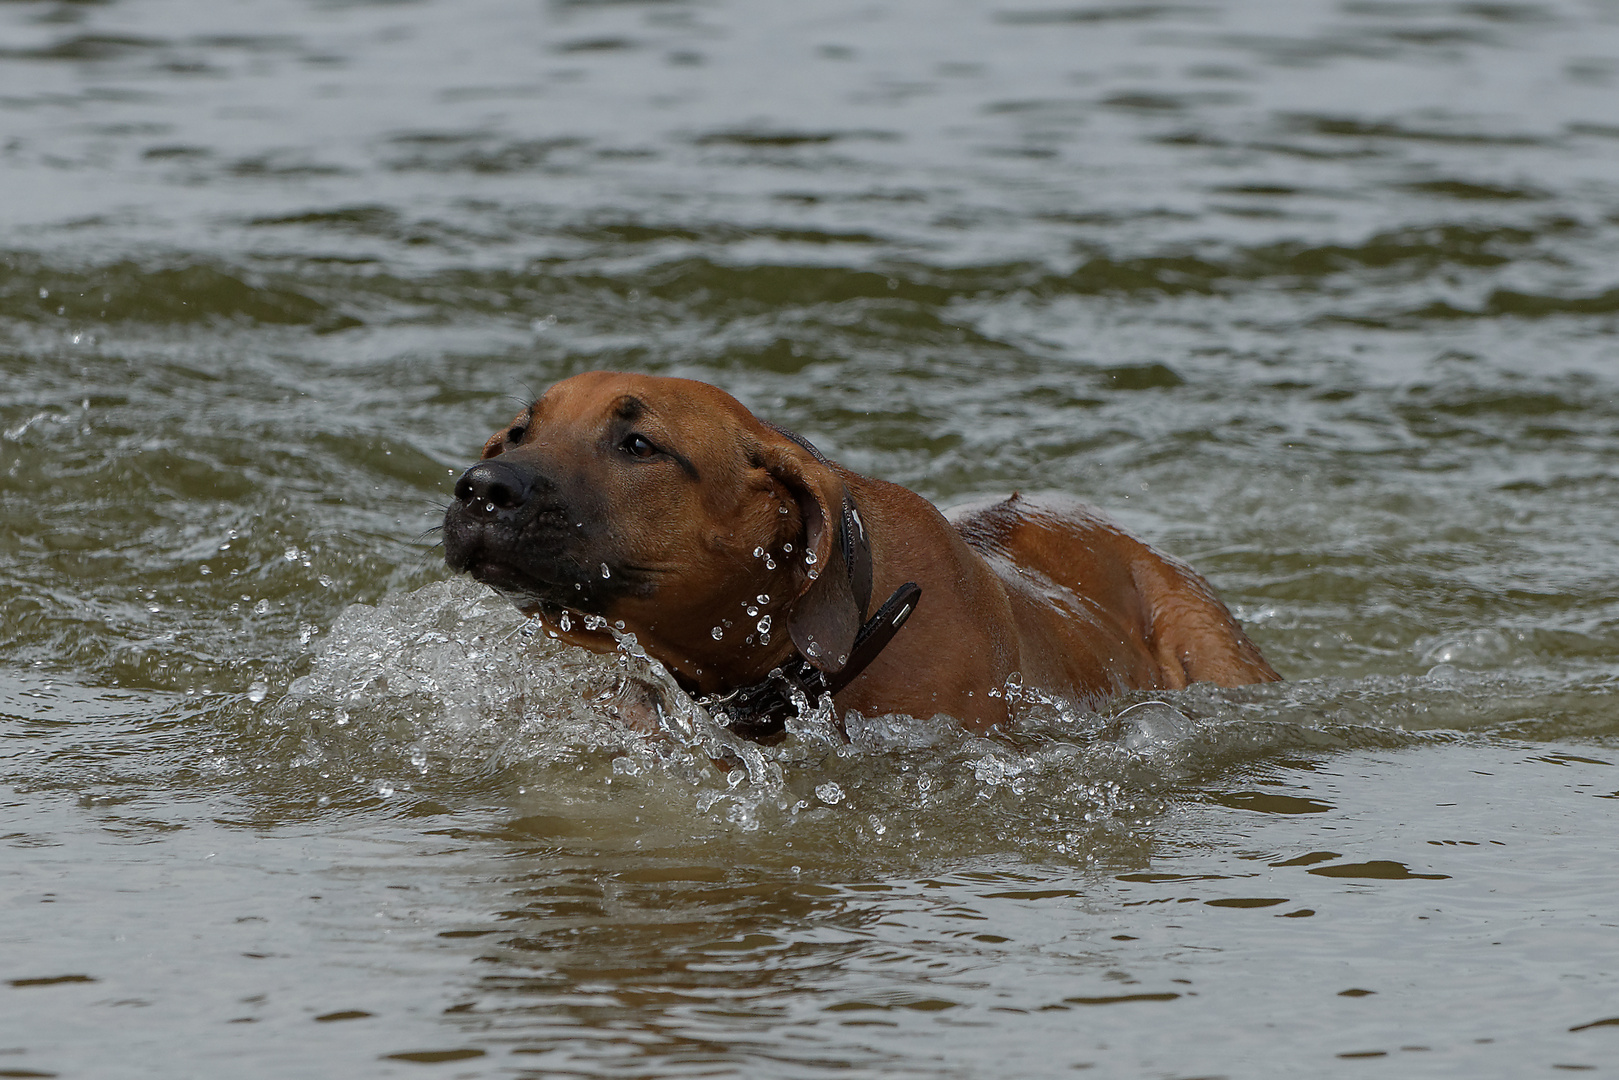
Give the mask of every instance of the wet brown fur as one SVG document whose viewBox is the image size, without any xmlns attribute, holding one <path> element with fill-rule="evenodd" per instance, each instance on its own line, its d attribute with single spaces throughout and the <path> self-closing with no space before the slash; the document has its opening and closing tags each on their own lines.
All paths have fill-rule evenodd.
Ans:
<svg viewBox="0 0 1619 1080">
<path fill-rule="evenodd" d="M 875 661 L 836 696 L 837 707 L 865 714 L 947 715 L 980 732 L 1009 720 L 1003 688 L 1009 679 L 1084 707 L 1124 691 L 1183 687 L 1198 680 L 1231 686 L 1279 679 L 1203 578 L 1069 499 L 1018 497 L 956 510 L 948 517 L 910 490 L 824 463 L 717 388 L 687 380 L 593 371 L 561 382 L 486 444 L 483 455 L 543 479 L 545 494 L 523 520 L 483 520 L 474 500 L 459 499 L 446 516 L 446 552 L 451 565 L 505 589 L 528 611 L 572 609 L 620 622 L 693 693 L 721 692 L 756 681 L 795 652 L 795 637 L 843 647 L 858 621 L 834 528 L 847 488 L 869 528 L 873 566 L 872 610 L 907 580 L 923 588 L 916 613 Z M 614 638 L 572 619 L 562 638 L 598 652 L 615 648 Z M 745 609 L 763 594 L 773 622 L 767 641 Z M 639 459 L 624 448 L 642 433 L 658 455 Z M 593 583 L 590 570 L 606 565 L 609 577 Z M 817 666 L 837 670 L 837 656 L 825 656 Z"/>
</svg>

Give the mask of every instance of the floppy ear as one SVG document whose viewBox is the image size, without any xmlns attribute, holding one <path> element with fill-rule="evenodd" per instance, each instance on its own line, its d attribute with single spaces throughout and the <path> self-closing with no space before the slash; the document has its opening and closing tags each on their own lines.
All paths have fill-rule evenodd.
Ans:
<svg viewBox="0 0 1619 1080">
<path fill-rule="evenodd" d="M 785 487 L 798 506 L 803 526 L 802 547 L 790 555 L 800 591 L 787 616 L 789 634 L 803 656 L 816 668 L 833 674 L 846 665 L 861 623 L 861 613 L 851 585 L 849 568 L 844 556 L 841 529 L 844 488 L 836 471 L 797 445 L 771 447 L 766 453 L 768 473 Z"/>
</svg>

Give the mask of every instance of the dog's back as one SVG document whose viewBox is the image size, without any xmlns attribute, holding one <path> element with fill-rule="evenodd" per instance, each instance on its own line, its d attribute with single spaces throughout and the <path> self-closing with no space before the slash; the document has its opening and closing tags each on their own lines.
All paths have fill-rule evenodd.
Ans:
<svg viewBox="0 0 1619 1080">
<path fill-rule="evenodd" d="M 1076 701 L 1097 700 L 1130 688 L 1180 688 L 1199 680 L 1229 686 L 1279 680 L 1206 581 L 1189 567 L 1152 549 L 1077 501 L 1050 497 L 1026 498 L 1015 494 L 1009 499 L 957 508 L 947 515 L 967 543 L 985 559 L 1005 585 L 1019 631 L 1024 678 L 1033 686 L 1068 686 Z"/>
</svg>

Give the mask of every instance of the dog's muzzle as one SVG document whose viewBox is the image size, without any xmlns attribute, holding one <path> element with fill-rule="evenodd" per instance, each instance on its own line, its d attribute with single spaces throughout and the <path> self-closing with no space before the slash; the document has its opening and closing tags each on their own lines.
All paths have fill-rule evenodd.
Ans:
<svg viewBox="0 0 1619 1080">
<path fill-rule="evenodd" d="M 521 517 L 528 508 L 540 483 L 540 476 L 531 468 L 494 459 L 480 462 L 469 469 L 458 479 L 453 492 L 458 506 L 452 507 L 471 521 L 492 522 L 511 522 Z"/>
</svg>

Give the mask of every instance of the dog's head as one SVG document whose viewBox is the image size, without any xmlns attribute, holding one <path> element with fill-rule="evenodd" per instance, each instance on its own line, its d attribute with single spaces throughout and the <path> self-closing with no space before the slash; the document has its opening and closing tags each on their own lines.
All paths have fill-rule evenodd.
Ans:
<svg viewBox="0 0 1619 1080">
<path fill-rule="evenodd" d="M 498 589 L 571 642 L 603 652 L 616 647 L 608 626 L 634 633 L 644 648 L 691 688 L 709 693 L 756 681 L 797 648 L 814 665 L 832 673 L 844 666 L 862 617 L 842 550 L 843 474 L 805 443 L 760 421 L 731 396 L 703 382 L 595 371 L 557 383 L 485 444 L 481 461 L 460 477 L 443 525 L 446 563 Z"/>
</svg>

